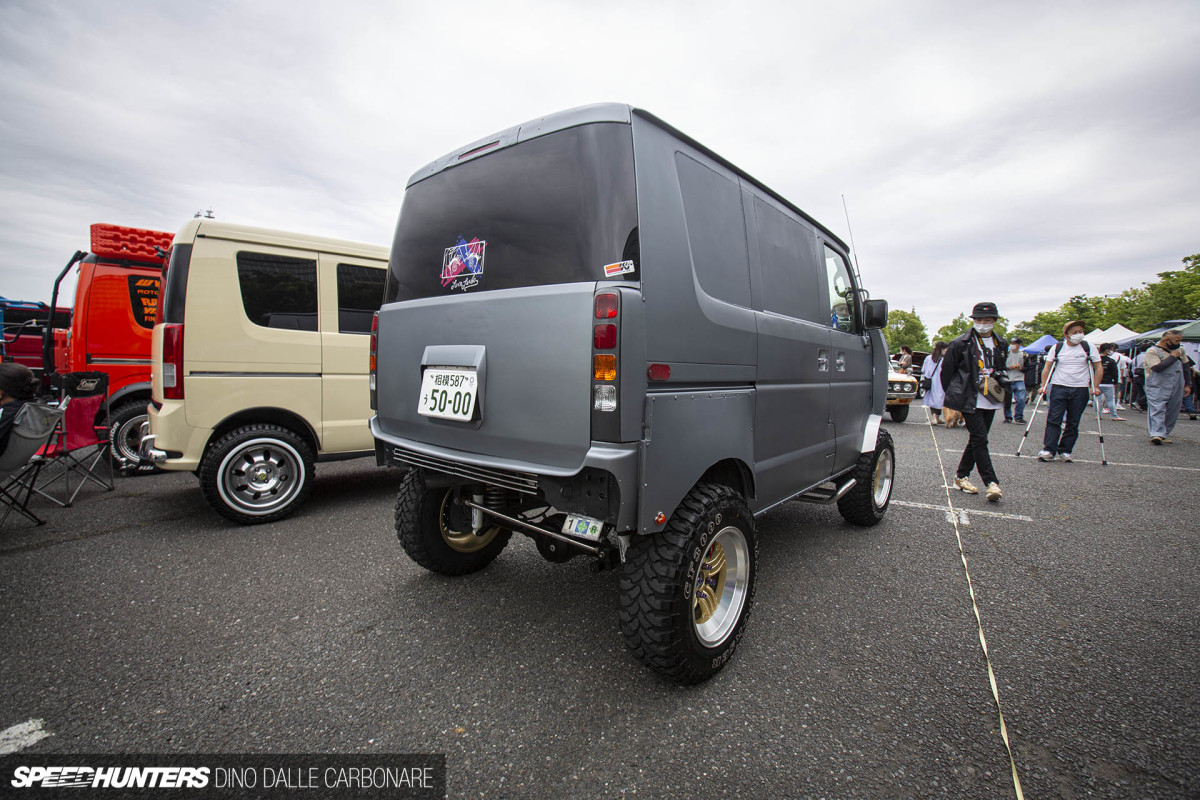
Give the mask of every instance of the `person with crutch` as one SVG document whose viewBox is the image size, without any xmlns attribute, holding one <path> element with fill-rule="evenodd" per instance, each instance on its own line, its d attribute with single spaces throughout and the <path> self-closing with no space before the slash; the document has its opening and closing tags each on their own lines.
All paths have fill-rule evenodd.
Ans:
<svg viewBox="0 0 1200 800">
<path fill-rule="evenodd" d="M 982 302 L 975 305 L 971 316 L 974 321 L 972 328 L 949 344 L 942 361 L 941 382 L 945 392 L 944 407 L 959 411 L 963 416 L 969 436 L 952 486 L 968 494 L 978 494 L 979 490 L 969 480 L 971 472 L 977 468 L 986 487 L 986 499 L 992 502 L 1000 501 L 1001 491 L 988 448 L 988 433 L 997 411 L 1003 409 L 1004 385 L 1007 381 L 1005 358 L 1008 343 L 992 332 L 999 315 L 996 303 Z"/>
<path fill-rule="evenodd" d="M 1042 450 L 1038 454 L 1038 460 L 1045 462 L 1056 460 L 1068 462 L 1072 460 L 1072 450 L 1077 440 L 1079 422 L 1091 396 L 1098 396 L 1101 377 L 1100 355 L 1084 339 L 1085 324 L 1075 319 L 1064 325 L 1064 340 L 1051 348 L 1046 357 L 1041 392 L 1048 397 L 1049 403 Z"/>
</svg>

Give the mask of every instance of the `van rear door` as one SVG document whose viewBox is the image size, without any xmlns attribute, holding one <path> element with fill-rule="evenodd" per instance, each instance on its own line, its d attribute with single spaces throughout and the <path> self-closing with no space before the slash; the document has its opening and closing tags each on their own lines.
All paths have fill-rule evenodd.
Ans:
<svg viewBox="0 0 1200 800">
<path fill-rule="evenodd" d="M 372 317 L 382 302 L 386 276 L 383 262 L 321 252 L 319 259 L 321 354 L 322 359 L 321 382 L 322 403 L 321 439 L 324 452 L 344 453 L 370 450 L 374 444 L 366 421 L 370 416 L 368 379 L 369 367 L 369 339 Z"/>
<path fill-rule="evenodd" d="M 447 167 L 409 185 L 392 248 L 385 307 L 380 311 L 377 358 L 377 424 L 381 434 L 506 462 L 567 473 L 580 467 L 591 441 L 593 298 L 599 282 L 634 284 L 638 281 L 637 214 L 630 125 L 606 122 L 581 125 L 523 141 L 517 136 L 503 137 L 483 155 L 470 148 Z"/>
</svg>

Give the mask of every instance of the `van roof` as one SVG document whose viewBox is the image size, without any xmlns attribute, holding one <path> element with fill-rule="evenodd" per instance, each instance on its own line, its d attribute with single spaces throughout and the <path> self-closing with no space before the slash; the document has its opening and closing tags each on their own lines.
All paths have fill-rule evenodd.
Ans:
<svg viewBox="0 0 1200 800">
<path fill-rule="evenodd" d="M 174 244 L 191 243 L 198 238 L 208 238 L 326 252 L 387 261 L 391 249 L 387 247 L 337 239 L 220 222 L 205 218 L 194 218 L 183 226 L 175 237 Z"/>
<path fill-rule="evenodd" d="M 591 123 L 612 122 L 630 124 L 634 115 L 661 128 L 736 174 L 819 229 L 824 235 L 848 251 L 847 246 L 843 240 L 792 202 L 723 157 L 648 111 L 625 104 L 615 103 L 603 103 L 577 107 L 541 117 L 484 137 L 444 155 L 413 173 L 406 188 L 439 172 L 497 149 L 565 129 Z"/>
</svg>

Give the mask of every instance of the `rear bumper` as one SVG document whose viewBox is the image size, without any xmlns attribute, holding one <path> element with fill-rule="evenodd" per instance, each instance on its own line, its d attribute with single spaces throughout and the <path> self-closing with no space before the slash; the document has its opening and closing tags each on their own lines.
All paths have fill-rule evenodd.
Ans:
<svg viewBox="0 0 1200 800">
<path fill-rule="evenodd" d="M 212 433 L 211 429 L 196 428 L 188 424 L 185 417 L 184 401 L 165 401 L 160 408 L 153 402 L 148 409 L 148 429 L 144 431 L 140 453 L 143 459 L 151 461 L 164 470 L 195 471 L 198 467 L 208 441 Z"/>
<path fill-rule="evenodd" d="M 561 486 L 563 479 L 574 477 L 588 469 L 598 469 L 609 473 L 616 483 L 619 494 L 619 502 L 616 512 L 616 531 L 621 532 L 633 530 L 637 527 L 639 443 L 592 442 L 582 462 L 577 468 L 567 469 L 462 451 L 436 446 L 383 433 L 379 428 L 377 417 L 372 417 L 369 424 L 376 443 L 376 462 L 382 466 L 416 467 L 473 481 L 499 486 L 531 496 L 545 496 L 549 502 L 552 497 L 552 486 Z M 555 505 L 561 511 L 575 511 Z"/>
</svg>

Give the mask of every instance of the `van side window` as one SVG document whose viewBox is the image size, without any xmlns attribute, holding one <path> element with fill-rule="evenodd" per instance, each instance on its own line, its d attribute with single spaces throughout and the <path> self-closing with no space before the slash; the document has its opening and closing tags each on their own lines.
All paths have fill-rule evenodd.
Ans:
<svg viewBox="0 0 1200 800">
<path fill-rule="evenodd" d="M 693 265 L 701 287 L 713 297 L 744 307 L 750 307 L 749 264 L 746 243 L 745 222 L 740 189 L 737 183 L 682 153 L 676 152 L 676 165 L 683 197 L 684 212 Z"/>
<path fill-rule="evenodd" d="M 842 255 L 825 245 L 824 252 L 828 278 L 830 315 L 829 324 L 835 329 L 853 333 L 859 330 L 856 308 L 856 302 L 853 285 L 848 267 Z"/>
<path fill-rule="evenodd" d="M 317 276 L 315 260 L 281 256 L 277 255 L 242 251 L 237 254 L 237 268 L 243 304 L 247 318 L 256 325 L 271 328 L 317 332 Z"/>
<path fill-rule="evenodd" d="M 816 242 L 813 233 L 800 223 L 755 197 L 755 212 L 763 288 L 763 310 L 820 324 L 828 324 L 830 318 L 812 287 L 819 285 L 819 267 L 816 255 Z"/>
<path fill-rule="evenodd" d="M 383 297 L 387 270 L 376 268 L 342 263 L 337 265 L 338 326 L 340 333 L 370 333 L 371 322 L 374 312 L 379 310 Z"/>
</svg>

